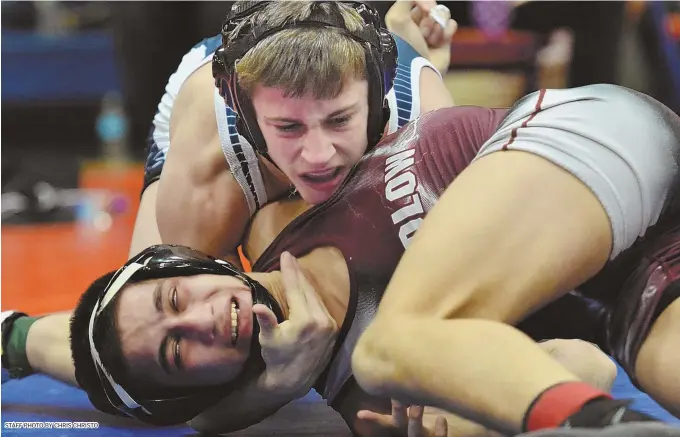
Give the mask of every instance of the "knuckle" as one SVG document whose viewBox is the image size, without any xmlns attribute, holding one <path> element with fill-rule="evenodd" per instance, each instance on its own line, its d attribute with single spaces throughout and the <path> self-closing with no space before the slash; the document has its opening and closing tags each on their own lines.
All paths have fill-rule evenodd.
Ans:
<svg viewBox="0 0 680 437">
<path fill-rule="evenodd" d="M 396 29 L 405 27 L 412 20 L 410 16 L 396 12 L 391 9 L 385 14 L 385 23 L 388 29 Z"/>
</svg>

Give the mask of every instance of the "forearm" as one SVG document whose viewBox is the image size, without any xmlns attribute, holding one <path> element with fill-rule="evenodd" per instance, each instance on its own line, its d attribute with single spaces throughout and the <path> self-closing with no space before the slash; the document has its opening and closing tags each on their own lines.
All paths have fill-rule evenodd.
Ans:
<svg viewBox="0 0 680 437">
<path fill-rule="evenodd" d="M 232 432 L 243 429 L 258 423 L 275 413 L 293 399 L 289 397 L 283 397 L 259 387 L 254 383 L 231 394 L 219 403 L 192 420 L 189 425 L 197 431 L 208 433 L 223 433 Z"/>
<path fill-rule="evenodd" d="M 70 312 L 63 312 L 48 315 L 36 321 L 29 330 L 26 342 L 26 355 L 32 369 L 36 372 L 45 374 L 54 378 L 73 385 L 77 385 L 75 377 L 75 370 L 70 351 L 69 328 Z"/>
</svg>

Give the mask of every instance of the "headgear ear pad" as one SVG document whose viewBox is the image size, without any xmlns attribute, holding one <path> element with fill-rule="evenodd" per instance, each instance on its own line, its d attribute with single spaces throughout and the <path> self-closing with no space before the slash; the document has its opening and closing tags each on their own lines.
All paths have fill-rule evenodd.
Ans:
<svg viewBox="0 0 680 437">
<path fill-rule="evenodd" d="M 88 363 L 76 363 L 76 369 L 95 368 L 98 376 L 97 383 L 81 383 L 92 379 L 76 376 L 81 385 L 97 408 L 110 413 L 112 407 L 119 412 L 151 424 L 164 426 L 185 423 L 226 396 L 229 392 L 264 370 L 258 338 L 259 326 L 254 322 L 250 355 L 240 375 L 231 382 L 217 386 L 186 389 L 160 389 L 152 396 L 136 393 L 134 387 L 123 387 L 114 380 L 99 358 L 97 350 L 89 351 L 93 354 L 79 353 L 73 356 L 90 357 Z M 90 298 L 91 311 L 80 311 L 76 309 L 76 313 L 92 314 L 89 332 L 72 332 L 71 335 L 79 338 L 91 336 L 96 328 L 97 320 L 103 309 L 117 292 L 126 284 L 152 279 L 203 274 L 230 275 L 238 278 L 251 288 L 253 304 L 264 304 L 273 311 L 279 321 L 283 321 L 283 313 L 278 303 L 264 287 L 239 271 L 231 264 L 186 247 L 171 245 L 159 245 L 148 248 L 133 258 L 116 272 L 95 301 Z M 89 349 L 83 342 L 72 341 L 73 347 L 78 344 Z M 71 325 L 87 326 L 86 322 Z M 92 340 L 89 345 L 95 346 Z"/>
</svg>

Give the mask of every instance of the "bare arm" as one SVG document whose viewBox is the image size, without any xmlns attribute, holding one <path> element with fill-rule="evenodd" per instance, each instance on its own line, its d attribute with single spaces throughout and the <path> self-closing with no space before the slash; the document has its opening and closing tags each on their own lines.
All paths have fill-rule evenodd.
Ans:
<svg viewBox="0 0 680 437">
<path fill-rule="evenodd" d="M 222 153 L 215 115 L 213 78 L 210 69 L 204 67 L 188 78 L 179 93 L 175 102 L 170 123 L 170 147 L 159 184 L 156 208 L 156 219 L 163 242 L 186 245 L 218 257 L 227 257 L 230 261 L 238 263 L 236 249 L 240 243 L 250 217 L 248 206 L 238 183 L 233 177 Z"/>
<path fill-rule="evenodd" d="M 446 107 L 454 106 L 454 102 L 450 92 L 446 87 L 440 74 L 445 74 L 448 69 L 450 58 L 450 51 L 451 39 L 457 28 L 456 22 L 448 19 L 448 25 L 446 30 L 441 29 L 438 23 L 430 27 L 438 32 L 429 32 L 427 40 L 422 31 L 429 23 L 422 23 L 422 26 L 415 22 L 411 12 L 411 2 L 405 1 L 397 1 L 390 9 L 385 17 L 386 27 L 394 34 L 401 38 L 423 57 L 427 59 L 437 68 L 438 72 L 429 67 L 423 68 L 420 78 L 420 114 Z M 417 2 L 419 11 L 426 12 L 436 5 L 436 1 L 426 0 Z M 433 21 L 429 18 L 424 18 L 423 21 Z"/>
<path fill-rule="evenodd" d="M 422 114 L 442 108 L 451 107 L 455 105 L 451 92 L 447 88 L 439 74 L 430 68 L 425 67 L 422 71 L 420 77 L 420 113 Z"/>
</svg>

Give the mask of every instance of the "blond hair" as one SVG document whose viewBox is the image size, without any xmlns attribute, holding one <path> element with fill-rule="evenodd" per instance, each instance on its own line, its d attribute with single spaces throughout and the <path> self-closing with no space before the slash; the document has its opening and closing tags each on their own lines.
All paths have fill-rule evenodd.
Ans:
<svg viewBox="0 0 680 437">
<path fill-rule="evenodd" d="M 240 87 L 250 96 L 258 84 L 282 89 L 287 97 L 310 96 L 317 99 L 327 99 L 337 97 L 342 91 L 345 84 L 352 79 L 366 79 L 366 62 L 364 49 L 360 43 L 346 35 L 341 29 L 330 27 L 299 27 L 282 30 L 268 37 L 259 42 L 237 62 L 235 67 Z M 281 1 L 272 3 L 250 17 L 247 23 L 253 27 L 258 26 L 278 27 L 291 22 L 306 20 L 317 9 L 321 9 L 324 15 L 330 15 L 335 7 L 344 19 L 345 28 L 351 32 L 358 31 L 364 24 L 360 15 L 349 6 L 339 3 L 320 3 L 312 1 Z M 244 23 L 231 32 L 230 38 L 236 37 Z"/>
</svg>

